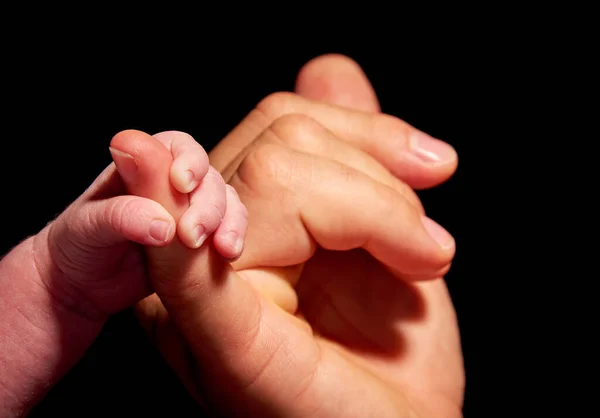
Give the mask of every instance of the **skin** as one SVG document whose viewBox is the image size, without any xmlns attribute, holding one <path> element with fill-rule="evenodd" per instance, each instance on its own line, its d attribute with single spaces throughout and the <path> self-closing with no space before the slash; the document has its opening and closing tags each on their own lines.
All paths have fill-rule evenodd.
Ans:
<svg viewBox="0 0 600 418">
<path fill-rule="evenodd" d="M 264 230 L 250 230 L 243 256 L 230 265 L 223 257 L 233 257 L 230 237 L 225 228 L 195 251 L 194 230 L 182 222 L 188 209 L 193 214 L 189 195 L 178 202 L 177 193 L 188 195 L 194 186 L 181 186 L 183 177 L 173 178 L 174 163 L 159 170 L 153 180 L 162 182 L 156 190 L 171 190 L 162 196 L 169 209 L 143 197 L 123 196 L 125 188 L 112 164 L 77 201 L 40 233 L 17 246 L 0 261 L 0 346 L 0 416 L 23 416 L 65 372 L 75 364 L 96 337 L 108 316 L 148 295 L 156 283 L 166 305 L 160 304 L 155 293 L 137 305 L 141 320 L 169 362 L 199 401 L 207 397 L 211 410 L 224 415 L 235 405 L 245 414 L 261 411 L 262 415 L 459 416 L 464 380 L 454 312 L 442 280 L 433 278 L 435 268 L 448 269 L 450 258 L 422 255 L 420 263 L 406 257 L 397 267 L 400 272 L 410 266 L 416 277 L 381 271 L 382 264 L 367 250 L 303 252 L 308 261 L 290 265 L 281 262 L 302 237 L 308 237 L 308 248 L 316 248 L 332 231 L 315 238 L 320 213 L 331 212 L 331 207 L 312 216 L 299 204 L 280 221 L 293 233 L 273 237 L 280 241 L 277 266 L 250 267 L 264 256 Z M 397 120 L 394 128 L 365 131 L 351 121 L 361 119 L 357 112 L 341 122 L 311 101 L 308 107 L 287 95 L 275 95 L 264 100 L 250 123 L 241 123 L 211 154 L 211 163 L 232 183 L 243 167 L 255 180 L 246 183 L 264 190 L 265 195 L 250 193 L 256 188 L 237 188 L 243 201 L 257 203 L 248 209 L 251 223 L 285 211 L 282 206 L 268 206 L 279 197 L 305 193 L 306 200 L 322 200 L 301 178 L 271 176 L 256 154 L 280 166 L 293 150 L 335 186 L 340 179 L 380 184 L 402 196 L 418 214 L 423 210 L 410 188 L 432 187 L 448 178 L 456 169 L 456 155 L 449 147 L 445 157 L 431 163 L 431 152 L 407 152 L 411 129 Z M 297 91 L 305 97 L 373 113 L 374 94 L 362 70 L 348 58 L 330 55 L 310 62 L 298 75 Z M 335 326 L 335 316 L 318 314 L 321 323 L 312 319 L 310 312 L 325 312 L 328 306 L 340 307 L 338 301 L 362 301 L 365 277 L 386 284 L 373 291 L 375 302 L 336 310 L 352 329 L 377 331 L 355 345 L 347 328 Z M 292 114 L 308 116 L 339 139 L 307 142 L 294 126 Z M 352 267 L 342 279 L 350 286 L 327 288 L 328 299 L 309 293 L 332 274 L 319 271 L 318 265 L 332 266 L 341 273 L 345 266 Z M 283 150 L 264 152 L 264 145 L 275 146 L 262 134 L 279 119 L 280 130 L 295 132 L 276 135 Z M 152 283 L 146 273 L 142 247 L 166 247 L 152 256 Z M 149 233 L 155 219 L 166 221 L 169 232 L 158 240 Z M 335 220 L 354 227 L 361 218 L 349 212 Z M 224 388 L 239 399 L 240 405 L 227 402 L 221 395 Z M 386 315 L 386 308 L 403 305 L 403 315 Z M 377 335 L 389 336 L 369 351 L 369 341 L 378 341 Z M 225 187 L 226 199 L 234 199 L 234 194 Z M 177 269 L 172 264 L 179 256 L 183 262 Z M 178 227 L 169 211 L 178 212 Z M 361 318 L 374 320 L 374 324 L 359 323 Z M 231 222 L 246 214 L 242 208 Z M 298 309 L 288 301 L 299 301 Z M 213 274 L 199 274 L 209 268 Z M 356 268 L 361 257 L 366 261 Z"/>
<path fill-rule="evenodd" d="M 146 270 L 142 245 L 160 247 L 168 244 L 175 236 L 176 224 L 169 212 L 156 202 L 133 196 L 125 196 L 123 183 L 112 163 L 75 202 L 38 234 L 25 240 L 5 256 L 0 263 L 0 344 L 0 416 L 22 416 L 79 360 L 97 336 L 110 315 L 131 306 L 153 292 Z M 237 237 L 243 240 L 246 230 L 245 209 L 235 194 L 230 193 L 222 178 L 208 163 L 208 157 L 200 145 L 190 140 L 172 140 L 166 134 L 154 140 L 175 161 L 168 168 L 166 179 L 171 186 L 202 200 L 189 206 L 189 210 L 181 221 L 191 233 L 181 235 L 181 239 L 193 248 L 203 245 L 193 235 L 198 223 L 208 235 L 214 233 L 212 241 L 220 258 L 237 258 L 241 252 Z M 130 157 L 112 148 L 112 157 L 122 162 L 124 177 L 131 181 L 135 174 L 135 165 Z M 187 171 L 194 173 L 194 179 L 188 182 Z M 156 221 L 165 228 L 157 228 Z"/>
<path fill-rule="evenodd" d="M 193 252 L 177 241 L 165 248 L 149 248 L 150 271 L 160 299 L 153 295 L 138 305 L 139 317 L 192 395 L 218 414 L 270 416 L 389 416 L 461 417 L 464 377 L 456 317 L 442 275 L 447 272 L 454 253 L 454 242 L 448 233 L 423 215 L 423 209 L 411 188 L 431 187 L 447 179 L 456 169 L 456 153 L 433 138 L 427 151 L 410 149 L 412 136 L 423 134 L 393 117 L 378 114 L 374 105 L 368 113 L 323 103 L 287 94 L 268 97 L 211 153 L 211 162 L 235 188 L 249 213 L 250 224 L 243 255 L 231 265 L 214 257 L 209 246 Z M 365 89 L 356 100 L 374 97 L 360 68 L 343 57 L 321 58 L 330 62 L 312 63 L 299 75 L 299 90 L 310 76 L 310 65 L 346 66 L 344 75 Z M 153 199 L 168 208 L 175 219 L 186 210 L 185 201 L 176 199 L 148 178 L 128 191 Z M 128 149 L 152 140 L 140 131 L 120 137 L 118 146 Z M 169 156 L 139 155 L 140 164 Z M 351 100 L 346 92 L 343 96 L 345 107 Z M 211 264 L 209 271 L 196 267 Z M 432 150 L 442 150 L 435 159 Z"/>
</svg>

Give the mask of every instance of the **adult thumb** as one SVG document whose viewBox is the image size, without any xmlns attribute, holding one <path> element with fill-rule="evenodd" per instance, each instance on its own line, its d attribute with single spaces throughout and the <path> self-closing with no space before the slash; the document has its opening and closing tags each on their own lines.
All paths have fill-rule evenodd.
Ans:
<svg viewBox="0 0 600 418">
<path fill-rule="evenodd" d="M 169 245 L 161 248 L 146 247 L 150 276 L 156 293 L 185 339 L 197 361 L 208 369 L 219 368 L 220 374 L 242 380 L 253 375 L 252 362 L 244 360 L 260 358 L 268 353 L 248 353 L 248 343 L 256 337 L 262 320 L 261 296 L 248 283 L 240 278 L 228 262 L 215 251 L 209 238 L 200 249 L 191 249 L 183 245 L 176 236 Z M 129 192 L 135 195 L 152 199 L 166 207 L 177 222 L 189 206 L 187 195 L 179 193 L 170 183 L 169 172 L 173 158 L 166 147 L 155 138 L 143 132 L 128 129 L 116 135 L 111 142 L 113 158 Z M 268 344 L 260 347 L 267 350 Z"/>
<path fill-rule="evenodd" d="M 295 92 L 302 96 L 312 100 L 320 101 L 367 112 L 380 112 L 380 106 L 375 92 L 368 78 L 358 63 L 346 56 L 338 54 L 325 54 L 312 59 L 301 68 L 297 76 L 295 86 Z"/>
</svg>

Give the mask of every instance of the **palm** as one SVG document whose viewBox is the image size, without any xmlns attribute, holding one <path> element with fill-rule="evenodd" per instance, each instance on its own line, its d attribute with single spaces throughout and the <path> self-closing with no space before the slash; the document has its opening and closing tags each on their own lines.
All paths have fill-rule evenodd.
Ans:
<svg viewBox="0 0 600 418">
<path fill-rule="evenodd" d="M 367 369 L 373 374 L 396 388 L 410 387 L 437 399 L 442 396 L 455 405 L 460 405 L 462 401 L 463 374 L 458 332 L 454 311 L 443 280 L 409 285 L 396 277 L 364 250 L 337 252 L 320 250 L 307 262 L 296 288 L 299 300 L 299 312 L 312 326 L 319 339 L 333 343 L 352 361 Z"/>
<path fill-rule="evenodd" d="M 406 398 L 412 404 L 434 405 L 435 410 L 430 416 L 455 416 L 461 407 L 464 381 L 458 331 L 454 311 L 443 280 L 438 280 L 410 285 L 397 278 L 367 252 L 361 249 L 339 252 L 319 249 L 306 262 L 295 288 L 299 303 L 296 315 L 307 320 L 314 333 L 295 340 L 295 351 L 306 353 L 322 352 L 316 364 L 314 356 L 303 357 L 286 371 L 298 377 L 295 381 L 298 387 L 287 387 L 288 392 L 304 394 L 302 401 L 288 405 L 291 412 L 301 405 L 319 404 L 322 394 L 337 405 L 344 404 L 353 409 L 365 404 L 375 404 L 387 399 Z M 169 319 L 156 322 L 155 335 L 168 360 L 195 398 L 201 401 L 204 390 L 195 384 L 199 376 L 193 377 L 194 365 L 182 360 L 191 358 L 187 351 L 186 344 Z M 324 388 L 315 380 L 306 388 L 305 384 L 318 368 L 331 371 L 343 385 L 328 385 Z M 271 278 L 269 269 L 252 268 L 237 272 L 252 281 L 259 280 L 261 275 Z M 385 417 L 391 412 L 383 406 L 381 412 Z M 288 326 L 294 329 L 297 325 L 290 321 Z M 354 400 L 359 405 L 351 405 Z"/>
</svg>

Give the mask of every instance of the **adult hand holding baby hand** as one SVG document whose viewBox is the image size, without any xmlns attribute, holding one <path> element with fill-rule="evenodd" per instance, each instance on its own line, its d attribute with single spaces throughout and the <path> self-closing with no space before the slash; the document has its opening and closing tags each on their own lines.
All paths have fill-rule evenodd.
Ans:
<svg viewBox="0 0 600 418">
<path fill-rule="evenodd" d="M 197 400 L 203 398 L 218 412 L 268 416 L 460 416 L 464 379 L 458 332 L 453 307 L 441 276 L 447 271 L 454 253 L 454 240 L 443 228 L 423 216 L 423 209 L 410 187 L 428 187 L 446 180 L 456 169 L 456 155 L 449 146 L 431 138 L 422 139 L 419 145 L 429 147 L 429 154 L 409 149 L 412 135 L 423 135 L 399 120 L 373 112 L 360 112 L 288 94 L 277 94 L 262 102 L 211 154 L 211 161 L 240 195 L 249 212 L 249 227 L 244 253 L 232 266 L 213 255 L 208 247 L 199 251 L 156 249 L 148 254 L 160 261 L 154 277 L 182 287 L 169 295 L 165 310 L 156 298 L 148 299 L 138 306 L 142 322 L 151 330 L 161 350 Z M 331 57 L 320 62 L 321 69 L 342 65 L 360 88 L 370 89 L 358 67 L 344 58 Z M 180 214 L 186 208 L 164 194 L 151 197 Z"/>
</svg>

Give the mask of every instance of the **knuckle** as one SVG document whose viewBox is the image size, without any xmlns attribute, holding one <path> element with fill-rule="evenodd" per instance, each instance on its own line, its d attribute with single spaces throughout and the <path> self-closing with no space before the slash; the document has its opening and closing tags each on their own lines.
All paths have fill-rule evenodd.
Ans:
<svg viewBox="0 0 600 418">
<path fill-rule="evenodd" d="M 106 220 L 114 229 L 118 231 L 122 231 L 126 222 L 126 218 L 128 213 L 132 210 L 133 200 L 126 198 L 116 200 L 112 205 L 109 205 L 106 211 Z M 90 221 L 93 222 L 93 221 L 90 217 Z"/>
<path fill-rule="evenodd" d="M 262 378 L 268 374 L 271 368 L 276 367 L 279 359 L 284 353 L 284 344 L 282 340 L 276 339 L 268 354 L 268 355 L 263 358 L 260 363 L 257 364 L 250 374 L 249 378 L 243 385 L 243 390 L 249 392 L 252 387 L 258 385 Z M 244 344 L 251 348 L 245 351 L 247 352 L 253 352 L 252 347 L 255 346 L 257 341 L 259 341 L 260 329 L 259 332 L 255 332 L 254 334 L 250 334 L 253 338 L 249 340 L 251 342 Z"/>
<path fill-rule="evenodd" d="M 274 186 L 280 186 L 289 184 L 291 180 L 294 163 L 293 156 L 288 149 L 282 146 L 273 144 L 260 144 L 253 148 L 244 159 L 240 165 L 237 174 L 241 181 L 253 190 L 264 189 L 268 190 Z"/>
<path fill-rule="evenodd" d="M 383 185 L 380 187 L 375 188 L 376 197 L 379 203 L 376 205 L 379 209 L 379 215 L 381 219 L 397 219 L 400 213 L 406 219 L 405 223 L 406 227 L 412 228 L 420 222 L 417 218 L 415 210 L 404 197 L 391 188 Z"/>
<path fill-rule="evenodd" d="M 186 132 L 180 131 L 172 131 L 172 134 L 175 136 L 176 140 L 181 142 L 181 144 L 196 146 L 197 142 L 194 137 L 190 134 Z"/>
<path fill-rule="evenodd" d="M 298 102 L 298 96 L 293 93 L 287 92 L 277 92 L 270 94 L 264 98 L 256 105 L 256 109 L 263 113 L 271 119 L 275 121 L 278 117 L 287 113 L 292 113 Z"/>
<path fill-rule="evenodd" d="M 213 166 L 208 166 L 206 177 L 207 181 L 215 182 L 214 183 L 219 193 L 219 195 L 224 195 L 226 188 L 226 184 L 222 176 Z"/>
<path fill-rule="evenodd" d="M 173 151 L 178 155 L 190 155 L 194 159 L 199 158 L 203 158 L 207 157 L 207 153 L 203 146 L 199 143 L 192 137 L 188 134 L 185 134 L 185 136 L 180 137 L 178 141 L 173 143 Z"/>
<path fill-rule="evenodd" d="M 355 182 L 363 180 L 363 174 L 356 169 L 351 167 L 344 164 L 338 163 L 338 174 L 343 182 L 346 186 L 351 187 Z"/>
<path fill-rule="evenodd" d="M 225 214 L 226 209 L 226 205 L 223 199 L 221 199 L 215 196 L 211 196 L 209 199 L 204 202 L 201 213 L 200 218 L 203 222 L 209 226 L 213 225 L 216 227 L 223 218 Z"/>
<path fill-rule="evenodd" d="M 411 188 L 405 183 L 400 181 L 395 182 L 395 187 L 398 193 L 404 197 L 419 213 L 424 214 L 424 208 L 422 203 L 415 191 Z"/>
<path fill-rule="evenodd" d="M 186 225 L 186 228 L 191 228 L 197 225 L 202 225 L 207 233 L 214 231 L 218 226 L 222 220 L 225 212 L 221 207 L 213 202 L 207 201 L 194 213 L 181 218 L 181 222 Z"/>
<path fill-rule="evenodd" d="M 320 142 L 325 130 L 318 122 L 306 115 L 295 113 L 290 113 L 279 117 L 269 126 L 268 130 L 282 143 L 293 148 L 305 151 L 314 151 L 319 148 Z"/>
<path fill-rule="evenodd" d="M 385 114 L 376 114 L 371 116 L 372 118 L 372 130 L 371 135 L 373 138 L 386 137 L 394 138 L 402 144 L 399 144 L 403 147 L 408 146 L 408 140 L 414 128 L 410 125 L 397 117 Z"/>
<path fill-rule="evenodd" d="M 198 142 L 190 136 L 190 141 L 191 141 L 187 146 L 186 151 L 193 153 L 193 156 L 197 158 L 203 158 L 208 157 L 208 155 L 204 147 Z"/>
</svg>

